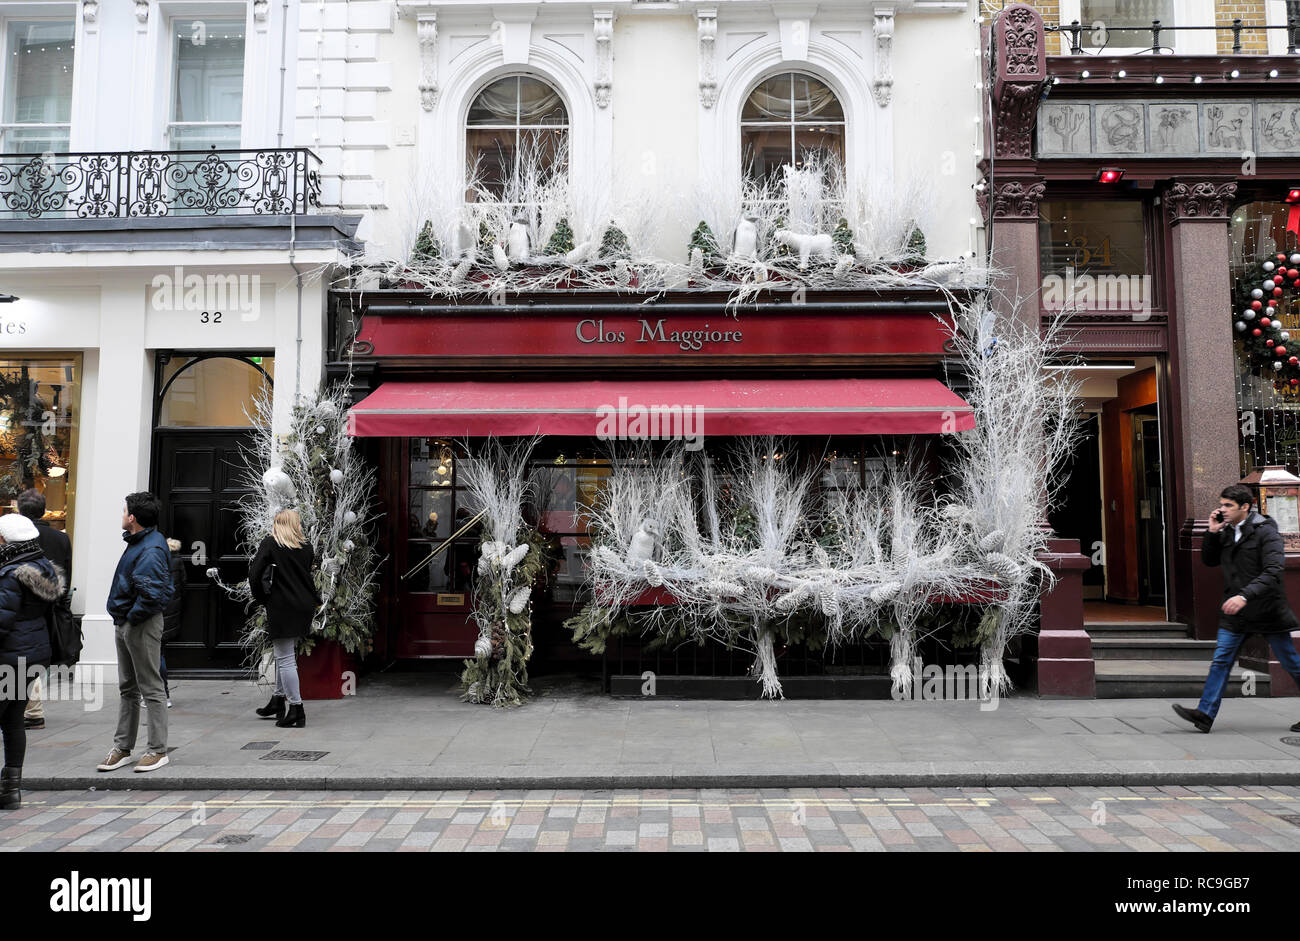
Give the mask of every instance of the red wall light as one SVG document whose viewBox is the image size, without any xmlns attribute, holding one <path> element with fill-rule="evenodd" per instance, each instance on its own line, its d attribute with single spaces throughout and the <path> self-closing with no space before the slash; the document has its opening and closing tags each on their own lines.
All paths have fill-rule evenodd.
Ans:
<svg viewBox="0 0 1300 941">
<path fill-rule="evenodd" d="M 1284 201 L 1290 204 L 1295 204 L 1300 203 L 1300 186 L 1293 186 L 1288 188 Z"/>
<path fill-rule="evenodd" d="M 1103 183 L 1110 184 L 1119 182 L 1123 177 L 1125 171 L 1121 168 L 1105 167 L 1098 170 L 1097 181 Z"/>
</svg>

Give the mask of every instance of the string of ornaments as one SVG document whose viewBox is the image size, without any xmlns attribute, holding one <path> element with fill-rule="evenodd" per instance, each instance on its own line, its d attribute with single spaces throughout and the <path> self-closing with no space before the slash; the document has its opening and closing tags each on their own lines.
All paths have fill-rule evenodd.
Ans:
<svg viewBox="0 0 1300 941">
<path fill-rule="evenodd" d="M 1289 303 L 1288 289 L 1300 293 L 1300 252 L 1290 254 L 1278 253 L 1260 264 L 1261 278 L 1255 287 L 1249 289 L 1249 300 L 1237 314 L 1234 324 L 1235 331 L 1241 339 L 1253 371 L 1272 378 L 1277 391 L 1291 395 L 1300 394 L 1300 342 L 1291 345 L 1291 333 L 1286 329 L 1279 311 Z"/>
</svg>

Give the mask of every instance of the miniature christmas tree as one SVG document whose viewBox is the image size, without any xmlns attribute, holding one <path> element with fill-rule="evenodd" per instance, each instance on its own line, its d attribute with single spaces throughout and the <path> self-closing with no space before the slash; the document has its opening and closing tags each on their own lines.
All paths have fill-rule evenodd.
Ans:
<svg viewBox="0 0 1300 941">
<path fill-rule="evenodd" d="M 626 234 L 618 226 L 611 225 L 605 231 L 600 248 L 600 257 L 604 259 L 630 259 L 630 248 Z"/>
<path fill-rule="evenodd" d="M 715 237 L 707 223 L 702 220 L 692 233 L 688 246 L 688 257 L 692 257 L 698 249 L 706 265 L 712 257 L 715 257 L 721 253 Z"/>
<path fill-rule="evenodd" d="M 838 254 L 854 256 L 853 234 L 846 218 L 841 216 L 832 234 L 832 239 Z"/>
<path fill-rule="evenodd" d="M 544 254 L 550 256 L 562 256 L 574 250 L 575 245 L 573 232 L 566 218 L 561 217 L 558 221 L 554 230 L 545 248 Z"/>
<path fill-rule="evenodd" d="M 413 264 L 429 263 L 438 259 L 440 255 L 439 247 L 437 241 L 434 237 L 431 221 L 426 221 L 417 238 L 411 253 L 410 260 Z"/>
<path fill-rule="evenodd" d="M 914 225 L 908 238 L 905 251 L 905 258 L 909 261 L 915 263 L 924 262 L 927 250 L 926 240 L 921 230 Z"/>
</svg>

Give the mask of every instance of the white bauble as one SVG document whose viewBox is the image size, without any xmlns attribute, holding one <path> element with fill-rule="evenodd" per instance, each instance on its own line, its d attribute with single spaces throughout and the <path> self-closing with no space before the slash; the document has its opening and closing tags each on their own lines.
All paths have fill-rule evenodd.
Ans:
<svg viewBox="0 0 1300 941">
<path fill-rule="evenodd" d="M 476 658 L 481 660 L 489 657 L 492 652 L 492 646 L 490 638 L 484 635 L 480 635 L 475 644 L 474 649 Z"/>
<path fill-rule="evenodd" d="M 315 434 L 325 434 L 326 430 L 325 426 L 321 425 L 317 425 L 314 430 Z"/>
<path fill-rule="evenodd" d="M 1272 279 L 1268 279 L 1263 282 L 1262 287 L 1264 291 L 1271 291 L 1277 286 Z"/>
<path fill-rule="evenodd" d="M 352 552 L 355 548 L 355 543 L 351 540 L 346 540 L 343 544 L 343 550 L 346 552 Z"/>
<path fill-rule="evenodd" d="M 1257 288 L 1252 290 L 1251 295 L 1253 299 L 1259 299 L 1263 297 L 1264 293 L 1262 289 Z"/>
<path fill-rule="evenodd" d="M 267 469 L 262 476 L 263 485 L 268 494 L 282 501 L 288 501 L 293 499 L 295 492 L 294 484 L 290 477 L 280 467 L 273 467 Z"/>
<path fill-rule="evenodd" d="M 332 483 L 336 485 L 341 483 L 344 478 L 344 474 L 342 470 L 334 467 L 329 473 L 329 478 Z"/>
<path fill-rule="evenodd" d="M 1234 325 L 1235 329 L 1239 332 L 1244 332 L 1246 328 L 1247 324 L 1243 321 L 1237 321 Z"/>
<path fill-rule="evenodd" d="M 1263 263 L 1262 267 L 1265 272 L 1272 272 L 1275 268 L 1275 263 L 1271 261 L 1267 261 Z"/>
<path fill-rule="evenodd" d="M 1276 312 L 1276 308 L 1271 306 L 1265 309 L 1265 315 L 1271 318 L 1275 316 Z"/>
<path fill-rule="evenodd" d="M 1255 319 L 1256 313 L 1252 310 L 1245 310 L 1242 315 L 1245 320 L 1249 321 Z"/>
<path fill-rule="evenodd" d="M 343 517 L 343 522 L 347 525 L 352 525 L 356 523 L 357 519 L 357 514 L 352 511 L 346 511 Z"/>
<path fill-rule="evenodd" d="M 1272 366 L 1275 371 L 1281 371 L 1283 367 L 1283 363 L 1279 360 L 1272 363 Z"/>
<path fill-rule="evenodd" d="M 317 414 L 323 418 L 334 418 L 338 413 L 338 408 L 335 402 L 330 399 L 323 399 L 317 405 L 315 410 Z"/>
<path fill-rule="evenodd" d="M 1290 257 L 1291 264 L 1296 265 L 1300 265 L 1300 253 L 1293 253 Z"/>
<path fill-rule="evenodd" d="M 738 224 L 735 232 L 734 245 L 734 254 L 744 259 L 751 260 L 756 259 L 757 255 L 758 235 L 755 216 L 747 215 Z"/>
<path fill-rule="evenodd" d="M 1291 337 L 1290 331 L 1282 331 L 1279 336 L 1282 341 L 1289 341 Z"/>
<path fill-rule="evenodd" d="M 218 577 L 219 573 L 219 569 L 215 567 L 209 567 L 205 573 L 207 577 L 214 579 Z"/>
</svg>

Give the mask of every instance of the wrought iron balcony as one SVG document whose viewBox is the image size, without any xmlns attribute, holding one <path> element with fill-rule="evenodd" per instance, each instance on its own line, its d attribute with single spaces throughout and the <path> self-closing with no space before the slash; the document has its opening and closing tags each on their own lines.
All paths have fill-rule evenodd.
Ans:
<svg viewBox="0 0 1300 941">
<path fill-rule="evenodd" d="M 320 159 L 307 148 L 287 149 L 18 154 L 0 154 L 0 219 L 62 219 L 155 218 L 173 216 L 281 215 L 306 213 L 320 204 Z"/>
<path fill-rule="evenodd" d="M 1046 33 L 1060 33 L 1063 55 L 1130 55 L 1173 54 L 1177 50 L 1167 43 L 1190 39 L 1196 34 L 1212 30 L 1216 47 L 1219 37 L 1231 35 L 1231 55 L 1265 55 L 1269 37 L 1277 31 L 1285 31 L 1286 55 L 1295 55 L 1300 44 L 1300 19 L 1289 17 L 1286 25 L 1273 26 L 1248 24 L 1237 18 L 1229 25 L 1205 25 L 1167 26 L 1157 19 L 1144 26 L 1111 26 L 1101 23 L 1086 25 L 1075 19 L 1071 23 L 1045 27 Z"/>
</svg>

